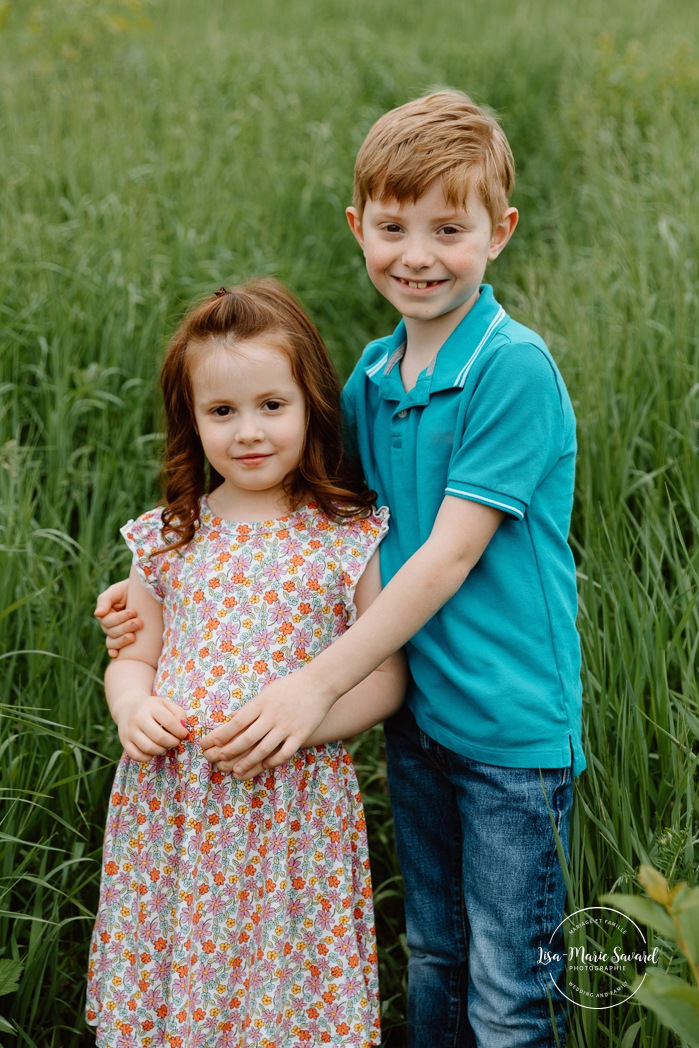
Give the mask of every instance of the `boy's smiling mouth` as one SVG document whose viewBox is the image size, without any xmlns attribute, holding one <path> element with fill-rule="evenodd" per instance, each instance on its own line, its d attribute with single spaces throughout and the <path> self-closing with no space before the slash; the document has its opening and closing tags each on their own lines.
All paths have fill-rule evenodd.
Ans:
<svg viewBox="0 0 699 1048">
<path fill-rule="evenodd" d="M 442 280 L 430 280 L 424 281 L 412 280 L 400 277 L 394 277 L 401 285 L 411 289 L 420 290 L 433 287 L 438 286 L 445 282 Z"/>
</svg>

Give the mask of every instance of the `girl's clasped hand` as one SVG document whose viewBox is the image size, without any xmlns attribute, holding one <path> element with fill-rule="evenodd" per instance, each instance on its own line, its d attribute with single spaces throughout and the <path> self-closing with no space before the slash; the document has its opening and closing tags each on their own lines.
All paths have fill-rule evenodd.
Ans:
<svg viewBox="0 0 699 1048">
<path fill-rule="evenodd" d="M 98 1045 L 174 1043 L 209 1047 L 232 1044 L 243 1048 L 287 1036 L 301 1043 L 374 1044 L 380 1041 L 376 958 L 366 833 L 355 772 L 341 739 L 371 726 L 398 708 L 406 681 L 403 660 L 394 655 L 338 701 L 321 687 L 306 683 L 315 657 L 346 630 L 380 592 L 378 548 L 388 520 L 348 463 L 342 446 L 338 381 L 319 334 L 293 297 L 276 281 L 262 280 L 211 296 L 187 315 L 170 342 L 161 375 L 167 423 L 163 503 L 121 529 L 134 557 L 130 577 L 101 594 L 97 607 L 113 656 L 105 676 L 105 694 L 125 752 L 117 768 L 106 831 L 100 903 L 90 954 L 87 1018 L 97 1029 Z M 265 706 L 246 721 L 241 711 L 264 689 Z M 274 682 L 290 673 L 295 685 L 277 702 Z M 266 761 L 256 759 L 258 739 L 264 738 Z"/>
</svg>

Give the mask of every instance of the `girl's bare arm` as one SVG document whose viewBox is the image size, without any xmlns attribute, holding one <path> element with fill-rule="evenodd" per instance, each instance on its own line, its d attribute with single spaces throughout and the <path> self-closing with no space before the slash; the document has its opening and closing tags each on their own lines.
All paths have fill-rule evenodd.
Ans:
<svg viewBox="0 0 699 1048">
<path fill-rule="evenodd" d="M 118 727 L 120 739 L 126 753 L 135 760 L 145 762 L 177 745 L 189 733 L 184 721 L 184 711 L 173 702 L 152 693 L 162 642 L 163 623 L 161 606 L 144 585 L 135 568 L 131 569 L 125 596 L 140 608 L 142 627 L 130 645 L 118 652 L 105 673 L 105 692 L 111 715 Z"/>
</svg>

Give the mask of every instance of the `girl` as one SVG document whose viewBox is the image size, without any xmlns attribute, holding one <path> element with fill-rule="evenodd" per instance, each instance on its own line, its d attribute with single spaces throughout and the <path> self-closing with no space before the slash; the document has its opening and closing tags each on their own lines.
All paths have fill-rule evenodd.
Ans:
<svg viewBox="0 0 699 1048">
<path fill-rule="evenodd" d="M 105 679 L 107 700 L 125 750 L 117 770 L 106 829 L 100 901 L 90 954 L 87 1014 L 100 1046 L 180 1046 L 184 1048 L 301 1048 L 310 1045 L 374 1045 L 380 1041 L 372 899 L 364 818 L 354 769 L 340 739 L 374 724 L 398 708 L 404 685 L 403 664 L 396 656 L 335 704 L 304 749 L 282 765 L 243 783 L 203 756 L 200 740 L 268 682 L 308 662 L 349 627 L 380 590 L 377 547 L 386 530 L 387 510 L 372 510 L 372 496 L 353 476 L 342 453 L 339 414 L 339 385 L 326 350 L 314 326 L 291 295 L 274 280 L 261 280 L 212 296 L 186 316 L 169 345 L 161 376 L 167 420 L 164 508 L 149 511 L 121 530 L 135 557 L 128 585 L 128 604 L 138 607 L 143 629 L 109 666 Z"/>
</svg>

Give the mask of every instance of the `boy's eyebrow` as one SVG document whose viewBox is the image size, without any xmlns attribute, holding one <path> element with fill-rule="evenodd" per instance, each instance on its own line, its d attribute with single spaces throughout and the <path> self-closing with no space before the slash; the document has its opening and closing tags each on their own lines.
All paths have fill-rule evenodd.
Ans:
<svg viewBox="0 0 699 1048">
<path fill-rule="evenodd" d="M 469 212 L 464 208 L 455 208 L 450 211 L 445 212 L 434 217 L 435 224 L 446 223 L 456 220 L 462 220 L 465 218 L 470 218 Z M 386 219 L 399 219 L 403 217 L 402 205 L 399 205 L 400 210 L 394 210 L 388 205 L 378 204 L 377 216 Z"/>
</svg>

